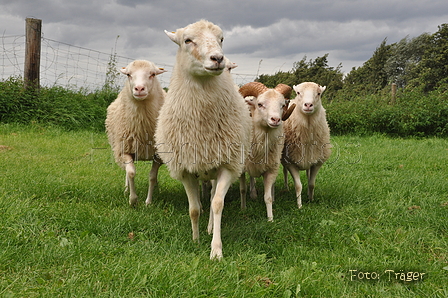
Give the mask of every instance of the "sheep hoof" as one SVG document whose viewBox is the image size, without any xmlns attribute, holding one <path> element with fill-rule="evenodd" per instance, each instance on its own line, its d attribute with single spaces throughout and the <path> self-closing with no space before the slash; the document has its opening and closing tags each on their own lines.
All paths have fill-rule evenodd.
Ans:
<svg viewBox="0 0 448 298">
<path fill-rule="evenodd" d="M 133 198 L 130 198 L 129 201 L 129 205 L 132 207 L 136 207 L 137 205 L 137 197 Z"/>
<path fill-rule="evenodd" d="M 223 257 L 222 252 L 222 250 L 220 249 L 212 249 L 210 255 L 210 260 L 214 260 L 221 261 Z"/>
<path fill-rule="evenodd" d="M 211 235 L 213 232 L 213 225 L 209 225 L 207 229 L 208 234 Z"/>
<path fill-rule="evenodd" d="M 273 220 L 274 222 L 273 217 L 268 217 L 268 222 L 273 222 Z"/>
</svg>

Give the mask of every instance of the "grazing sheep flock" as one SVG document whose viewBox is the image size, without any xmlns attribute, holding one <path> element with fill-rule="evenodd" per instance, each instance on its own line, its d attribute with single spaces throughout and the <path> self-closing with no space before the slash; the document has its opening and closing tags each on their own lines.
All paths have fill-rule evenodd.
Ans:
<svg viewBox="0 0 448 298">
<path fill-rule="evenodd" d="M 153 161 L 149 177 L 149 187 L 146 204 L 150 204 L 157 179 L 158 170 L 162 163 L 166 165 L 171 177 L 182 182 L 188 198 L 193 240 L 199 241 L 199 220 L 201 209 L 199 181 L 211 181 L 212 187 L 208 232 L 212 234 L 210 259 L 222 259 L 221 221 L 225 196 L 232 183 L 240 178 L 241 207 L 246 207 L 246 186 L 245 171 L 251 176 L 251 198 L 256 197 L 254 178 L 263 176 L 265 201 L 268 220 L 273 221 L 274 185 L 281 162 L 284 168 L 285 182 L 287 187 L 287 170 L 293 175 L 298 207 L 302 207 L 301 196 L 300 170 L 307 170 L 309 200 L 313 199 L 315 178 L 319 169 L 330 155 L 329 130 L 325 117 L 325 111 L 320 102 L 321 95 L 325 88 L 313 83 L 304 83 L 293 87 L 297 94 L 294 104 L 288 105 L 292 88 L 281 83 L 272 90 L 257 82 L 249 83 L 238 89 L 229 71 L 237 65 L 224 56 L 222 49 L 223 33 L 219 27 L 204 19 L 173 32 L 164 31 L 170 39 L 178 45 L 175 63 L 167 94 L 162 88 L 156 77 L 165 71 L 147 60 L 135 60 L 120 71 L 128 77 L 122 90 L 115 101 L 107 108 L 106 131 L 116 161 L 126 172 L 126 190 L 130 191 L 129 202 L 132 207 L 138 202 L 133 178 L 136 171 L 134 162 L 138 160 Z M 249 96 L 254 98 L 245 100 Z"/>
<path fill-rule="evenodd" d="M 287 171 L 289 171 L 293 177 L 295 188 L 298 207 L 301 208 L 302 204 L 301 196 L 302 186 L 300 179 L 300 170 L 306 170 L 308 182 L 308 199 L 312 202 L 314 195 L 314 191 L 316 176 L 323 163 L 331 156 L 330 131 L 326 118 L 326 114 L 321 102 L 321 98 L 322 94 L 326 88 L 312 82 L 305 82 L 293 87 L 297 94 L 295 101 L 297 107 L 284 126 L 285 134 L 285 142 L 282 157 L 285 187 L 287 187 Z"/>
<path fill-rule="evenodd" d="M 256 198 L 255 186 L 252 178 L 263 176 L 264 188 L 264 199 L 267 210 L 267 216 L 269 221 L 273 221 L 273 214 L 272 205 L 274 198 L 274 190 L 273 186 L 278 174 L 280 163 L 280 159 L 283 147 L 283 121 L 288 118 L 295 106 L 293 104 L 289 111 L 284 108 L 287 106 L 286 98 L 289 99 L 292 88 L 286 85 L 282 84 L 277 85 L 275 89 L 269 89 L 263 83 L 253 82 L 244 85 L 239 90 L 243 97 L 253 96 L 254 99 L 246 101 L 249 105 L 252 119 L 252 135 L 251 150 L 249 155 L 245 162 L 245 171 L 251 176 L 251 194 L 255 193 Z M 244 210 L 246 206 L 246 184 L 244 171 L 240 177 L 240 186 L 241 206 Z"/>
<path fill-rule="evenodd" d="M 216 180 L 213 186 L 211 207 L 213 212 L 213 234 L 210 257 L 220 259 L 222 255 L 221 226 L 221 219 L 225 196 L 231 184 L 241 175 L 250 144 L 251 123 L 249 112 L 243 99 L 236 89 L 230 71 L 225 71 L 226 61 L 222 49 L 223 34 L 219 27 L 205 20 L 198 22 L 179 29 L 175 32 L 166 32 L 169 38 L 178 45 L 176 60 L 164 105 L 161 108 L 155 135 L 159 155 L 166 165 L 172 177 L 183 183 L 189 202 L 189 210 L 194 240 L 199 240 L 199 217 L 201 209 L 198 180 Z"/>
<path fill-rule="evenodd" d="M 126 67 L 122 68 L 121 72 L 127 76 L 124 87 L 115 100 L 107 109 L 107 115 L 105 123 L 108 139 L 113 151 L 116 163 L 126 171 L 125 191 L 130 191 L 129 202 L 132 207 L 137 203 L 137 196 L 134 183 L 134 179 L 136 171 L 134 162 L 138 160 L 148 161 L 153 160 L 152 166 L 149 177 L 150 184 L 146 201 L 147 204 L 151 203 L 154 187 L 157 182 L 157 176 L 160 163 L 154 159 L 155 155 L 154 132 L 159 111 L 164 102 L 165 92 L 162 88 L 156 76 L 166 71 L 157 67 L 151 62 L 144 60 L 137 60 L 132 62 Z"/>
</svg>

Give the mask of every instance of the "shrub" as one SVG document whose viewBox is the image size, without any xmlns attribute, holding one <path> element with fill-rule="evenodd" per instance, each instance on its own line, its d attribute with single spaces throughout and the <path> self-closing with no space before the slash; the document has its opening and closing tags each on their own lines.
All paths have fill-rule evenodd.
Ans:
<svg viewBox="0 0 448 298">
<path fill-rule="evenodd" d="M 448 136 L 448 93 L 436 91 L 426 94 L 416 91 L 406 91 L 398 94 L 395 104 L 389 104 L 389 98 L 381 94 L 354 98 L 350 100 L 344 100 L 340 98 L 331 102 L 326 105 L 329 125 L 333 134 L 339 134 L 354 133 L 359 134 L 382 133 L 394 136 Z"/>
<path fill-rule="evenodd" d="M 0 83 L 0 122 L 7 123 L 21 123 L 40 122 L 46 124 L 55 125 L 69 130 L 88 129 L 99 131 L 104 130 L 104 122 L 106 115 L 107 106 L 116 98 L 117 93 L 109 90 L 100 90 L 90 93 L 85 90 L 74 91 L 57 86 L 53 87 L 42 87 L 38 92 L 33 94 L 26 92 L 23 85 L 23 81 L 19 78 L 11 78 Z"/>
<path fill-rule="evenodd" d="M 30 94 L 25 92 L 23 81 L 20 77 L 11 77 L 6 80 L 0 83 L 0 122 L 24 122 L 31 117 L 31 112 L 36 103 L 35 99 L 33 104 L 33 101 Z"/>
<path fill-rule="evenodd" d="M 327 115 L 331 133 L 336 135 L 349 134 L 366 135 L 374 133 L 381 133 L 393 136 L 437 136 L 444 137 L 448 136 L 448 92 L 444 89 L 439 89 L 426 94 L 417 89 L 398 92 L 395 103 L 390 105 L 390 96 L 387 89 L 375 95 L 363 94 L 356 96 L 356 92 L 348 93 L 341 89 L 335 100 L 324 102 L 327 111 Z M 92 93 L 82 89 L 77 91 L 59 87 L 42 87 L 38 93 L 29 93 L 25 91 L 21 78 L 12 77 L 0 83 L 0 122 L 7 123 L 25 123 L 36 122 L 48 125 L 55 125 L 68 130 L 88 129 L 103 132 L 107 106 L 116 98 L 118 92 L 105 87 Z"/>
</svg>

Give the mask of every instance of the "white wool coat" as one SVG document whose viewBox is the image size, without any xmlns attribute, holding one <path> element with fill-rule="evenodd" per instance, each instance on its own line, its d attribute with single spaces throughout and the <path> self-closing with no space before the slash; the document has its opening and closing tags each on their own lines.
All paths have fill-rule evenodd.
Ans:
<svg viewBox="0 0 448 298">
<path fill-rule="evenodd" d="M 152 160 L 155 153 L 155 147 L 154 136 L 157 119 L 161 106 L 163 105 L 165 92 L 159 84 L 154 84 L 154 88 L 150 93 L 146 99 L 139 101 L 133 99 L 128 80 L 126 80 L 125 86 L 118 96 L 116 100 L 107 107 L 106 129 L 109 141 L 113 151 L 115 160 L 124 170 L 126 166 L 122 157 L 124 153 L 133 155 L 134 161 L 139 160 Z"/>
</svg>

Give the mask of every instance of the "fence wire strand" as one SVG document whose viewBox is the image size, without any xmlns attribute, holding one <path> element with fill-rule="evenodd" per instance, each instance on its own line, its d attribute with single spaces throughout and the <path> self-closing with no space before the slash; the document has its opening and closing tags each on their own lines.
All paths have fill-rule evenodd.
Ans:
<svg viewBox="0 0 448 298">
<path fill-rule="evenodd" d="M 90 91 L 94 91 L 102 89 L 107 83 L 114 85 L 108 87 L 121 88 L 124 78 L 118 73 L 118 67 L 125 66 L 135 59 L 118 55 L 115 53 L 107 53 L 95 50 L 77 46 L 42 37 L 41 42 L 40 69 L 40 85 L 47 87 L 60 86 L 68 89 L 77 90 L 82 89 Z M 3 81 L 11 77 L 23 77 L 26 45 L 25 35 L 16 35 L 12 36 L 0 36 L 1 42 L 0 73 L 0 80 Z M 164 68 L 168 71 L 158 76 L 163 87 L 168 87 L 173 65 L 159 64 L 155 60 L 151 60 L 158 66 Z M 241 85 L 251 81 L 255 79 L 256 75 L 232 73 L 236 84 Z"/>
</svg>

